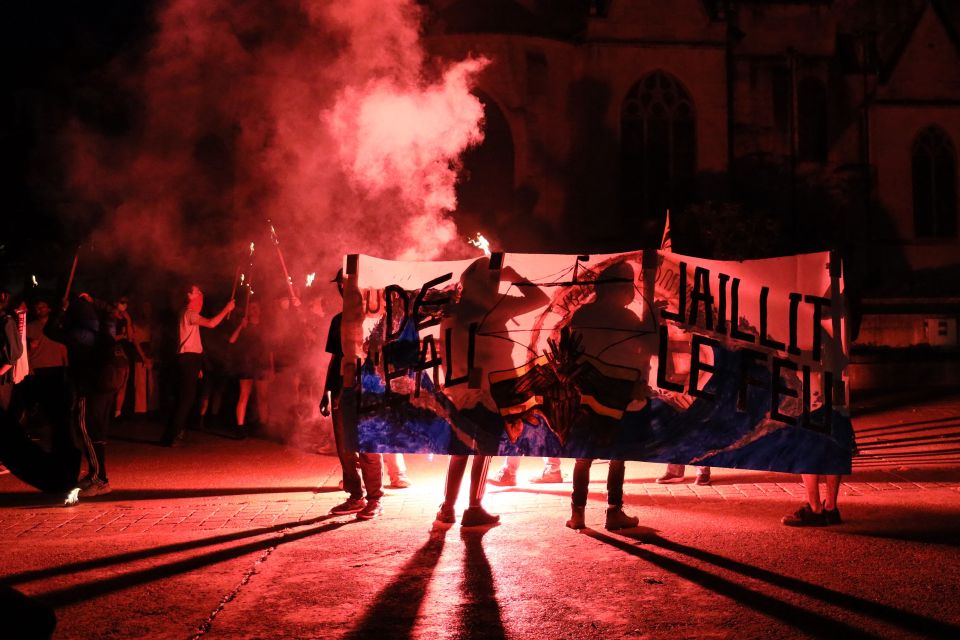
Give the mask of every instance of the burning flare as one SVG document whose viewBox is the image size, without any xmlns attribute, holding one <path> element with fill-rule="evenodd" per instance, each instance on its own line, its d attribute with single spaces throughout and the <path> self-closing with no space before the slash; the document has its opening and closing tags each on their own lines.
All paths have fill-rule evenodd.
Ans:
<svg viewBox="0 0 960 640">
<path fill-rule="evenodd" d="M 314 281 L 316 276 L 316 272 L 313 272 L 308 274 L 307 273 L 305 286 L 307 287 L 311 287 Z"/>
<path fill-rule="evenodd" d="M 468 243 L 480 249 L 487 256 L 491 255 L 490 245 L 489 241 L 482 233 L 478 232 L 475 237 L 467 239 Z"/>
</svg>

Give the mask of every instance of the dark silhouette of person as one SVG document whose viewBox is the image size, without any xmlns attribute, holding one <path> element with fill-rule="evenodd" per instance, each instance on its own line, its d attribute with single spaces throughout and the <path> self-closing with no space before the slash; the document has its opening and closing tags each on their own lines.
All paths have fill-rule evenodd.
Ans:
<svg viewBox="0 0 960 640">
<path fill-rule="evenodd" d="M 548 299 L 536 286 L 515 286 L 531 284 L 511 267 L 492 268 L 489 256 L 474 261 L 461 275 L 459 300 L 449 308 L 441 323 L 441 340 L 450 340 L 449 348 L 455 353 L 468 354 L 472 330 L 475 337 L 475 351 L 474 370 L 467 372 L 469 381 L 445 388 L 445 392 L 460 409 L 458 416 L 473 424 L 453 424 L 459 436 L 472 438 L 471 449 L 479 451 L 495 445 L 503 428 L 503 422 L 490 395 L 488 377 L 491 372 L 518 367 L 512 356 L 515 343 L 507 334 L 507 322 L 547 303 Z M 486 512 L 481 505 L 491 455 L 475 454 L 471 470 L 469 505 L 462 515 L 461 525 L 466 527 L 492 525 L 499 522 L 499 516 Z M 451 523 L 456 521 L 455 508 L 469 455 L 451 455 L 446 479 L 444 500 L 437 515 L 437 521 Z M 502 281 L 508 282 L 522 294 L 518 296 L 500 294 Z"/>
<path fill-rule="evenodd" d="M 578 338 L 577 343 L 582 354 L 593 357 L 605 363 L 639 370 L 639 377 L 634 386 L 634 396 L 643 399 L 650 356 L 656 348 L 656 334 L 646 332 L 641 318 L 629 307 L 635 296 L 633 267 L 628 262 L 618 262 L 604 269 L 597 278 L 595 300 L 580 307 L 572 316 L 568 327 Z M 639 519 L 625 514 L 623 510 L 623 486 L 625 471 L 625 461 L 610 459 L 607 481 L 608 503 L 605 528 L 612 530 L 638 526 Z M 566 525 L 574 529 L 585 528 L 585 511 L 592 458 L 577 458 L 573 472 L 572 514 Z M 591 420 L 584 420 L 586 425 L 595 429 L 598 425 Z"/>
</svg>

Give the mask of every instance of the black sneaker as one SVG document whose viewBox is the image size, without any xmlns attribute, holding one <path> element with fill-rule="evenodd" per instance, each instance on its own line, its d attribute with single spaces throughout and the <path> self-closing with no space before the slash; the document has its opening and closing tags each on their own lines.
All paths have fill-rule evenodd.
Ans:
<svg viewBox="0 0 960 640">
<path fill-rule="evenodd" d="M 488 513 L 481 506 L 470 507 L 464 511 L 461 520 L 461 527 L 472 527 L 489 526 L 498 524 L 501 516 Z"/>
<path fill-rule="evenodd" d="M 829 510 L 824 506 L 822 511 L 823 517 L 824 515 L 825 524 L 830 525 L 838 525 L 842 523 L 841 516 L 839 510 L 836 506 L 833 510 Z"/>
<path fill-rule="evenodd" d="M 346 515 L 361 512 L 366 506 L 366 501 L 362 498 L 354 499 L 350 498 L 344 502 L 334 507 L 330 511 L 330 515 Z"/>
<path fill-rule="evenodd" d="M 783 525 L 795 527 L 821 526 L 825 526 L 827 522 L 824 512 L 817 513 L 812 510 L 809 505 L 805 505 L 793 513 L 784 516 L 781 521 Z"/>
<path fill-rule="evenodd" d="M 376 517 L 382 513 L 382 509 L 379 500 L 369 500 L 366 504 L 357 514 L 357 519 L 364 520 L 369 520 Z"/>
</svg>

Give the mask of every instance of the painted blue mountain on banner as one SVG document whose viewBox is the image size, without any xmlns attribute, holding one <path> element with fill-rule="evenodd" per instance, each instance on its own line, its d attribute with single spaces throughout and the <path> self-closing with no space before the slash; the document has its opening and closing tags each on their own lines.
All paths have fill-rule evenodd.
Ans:
<svg viewBox="0 0 960 640">
<path fill-rule="evenodd" d="M 611 439 L 598 439 L 594 427 L 599 417 L 588 408 L 583 408 L 565 445 L 547 425 L 543 414 L 534 410 L 524 417 L 519 436 L 513 441 L 507 436 L 502 417 L 482 406 L 459 411 L 434 386 L 430 376 L 421 371 L 421 395 L 435 407 L 416 406 L 399 393 L 393 402 L 387 394 L 384 381 L 367 362 L 362 371 L 362 392 L 359 438 L 361 450 L 376 452 L 442 453 L 539 456 L 636 460 L 790 472 L 849 473 L 853 431 L 849 418 L 834 411 L 829 433 L 767 421 L 771 396 L 768 389 L 748 387 L 747 411 L 738 411 L 740 352 L 714 348 L 716 373 L 703 389 L 715 398 L 698 400 L 685 410 L 678 410 L 659 398 L 652 398 L 642 410 L 623 414 Z M 815 424 L 823 422 L 822 412 L 814 412 L 811 418 Z M 762 377 L 764 369 L 757 364 L 751 374 Z M 816 469 L 810 467 L 811 451 L 816 461 Z M 405 383 L 413 385 L 413 373 Z"/>
</svg>

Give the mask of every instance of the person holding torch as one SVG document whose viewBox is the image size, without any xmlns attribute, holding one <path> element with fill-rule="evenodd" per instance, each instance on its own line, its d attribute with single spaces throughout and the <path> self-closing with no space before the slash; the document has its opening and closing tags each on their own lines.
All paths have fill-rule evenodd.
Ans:
<svg viewBox="0 0 960 640">
<path fill-rule="evenodd" d="M 206 318 L 200 315 L 203 305 L 203 292 L 197 284 L 191 284 L 186 287 L 186 304 L 179 317 L 179 344 L 177 356 L 178 391 L 176 407 L 163 442 L 168 446 L 175 447 L 184 445 L 189 412 L 196 398 L 198 382 L 200 376 L 203 350 L 199 327 L 214 328 L 235 308 L 235 301 L 232 297 L 217 315 L 211 318 Z"/>
</svg>

